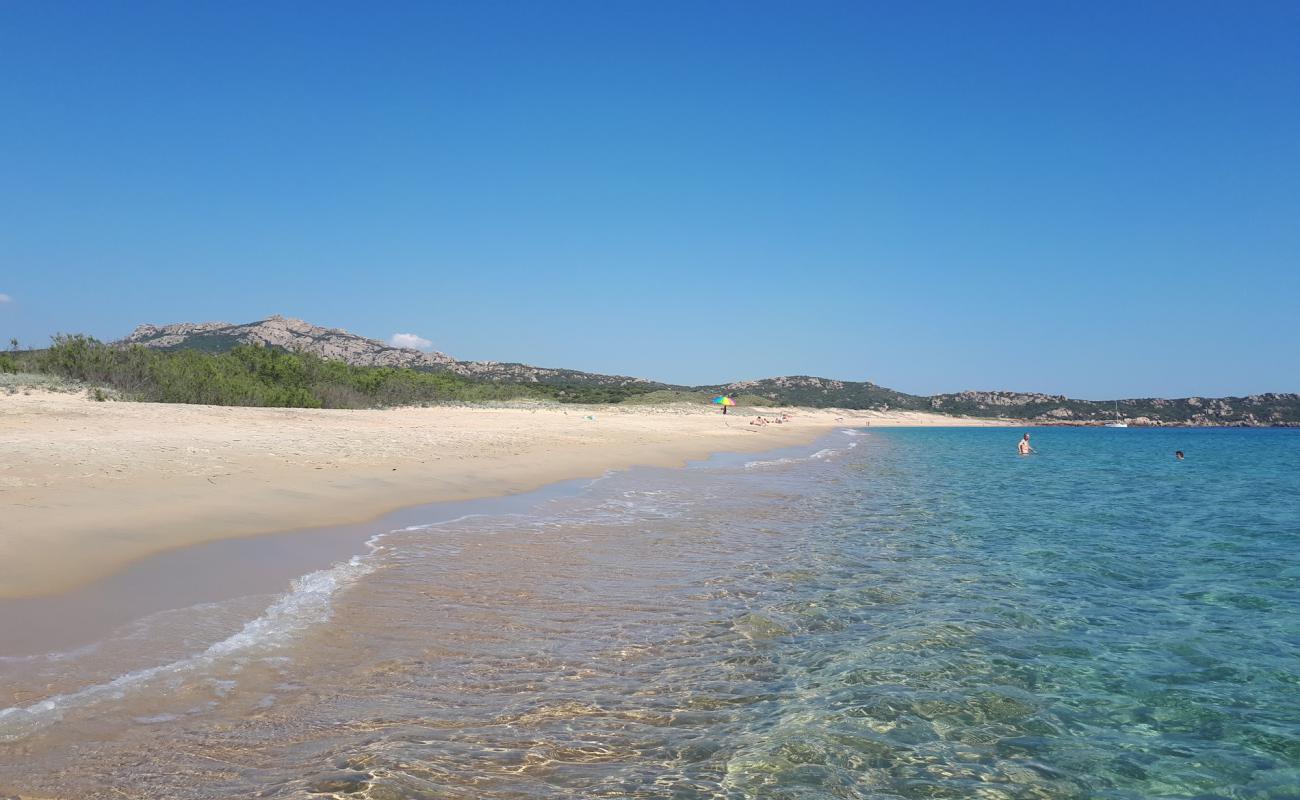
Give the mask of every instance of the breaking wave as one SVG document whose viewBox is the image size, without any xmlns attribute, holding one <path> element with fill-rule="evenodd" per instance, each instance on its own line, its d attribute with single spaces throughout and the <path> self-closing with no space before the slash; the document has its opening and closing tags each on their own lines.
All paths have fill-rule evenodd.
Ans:
<svg viewBox="0 0 1300 800">
<path fill-rule="evenodd" d="M 291 638 L 313 626 L 328 621 L 332 614 L 332 601 L 339 593 L 376 569 L 378 565 L 375 555 L 380 549 L 379 542 L 385 534 L 379 534 L 366 541 L 369 552 L 328 568 L 309 573 L 294 580 L 289 591 L 282 595 L 259 616 L 245 624 L 240 631 L 211 645 L 198 654 L 165 664 L 129 672 L 109 681 L 92 685 L 74 692 L 52 696 L 25 706 L 14 706 L 0 709 L 0 740 L 16 739 L 57 721 L 70 709 L 89 706 L 104 700 L 118 699 L 157 680 L 174 679 L 205 670 L 225 660 L 256 655 L 284 646 Z"/>
</svg>

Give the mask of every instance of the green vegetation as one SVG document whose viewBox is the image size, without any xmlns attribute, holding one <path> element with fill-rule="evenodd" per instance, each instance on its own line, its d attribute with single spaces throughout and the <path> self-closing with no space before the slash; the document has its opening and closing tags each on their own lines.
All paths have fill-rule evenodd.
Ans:
<svg viewBox="0 0 1300 800">
<path fill-rule="evenodd" d="M 595 404 L 613 404 L 627 402 L 647 395 L 655 391 L 654 387 L 640 384 L 622 386 L 593 384 L 564 383 L 511 384 L 493 383 L 491 385 L 505 385 L 528 386 L 536 395 L 553 399 L 566 403 Z"/>
<path fill-rule="evenodd" d="M 251 406 L 325 408 L 356 408 L 444 402 L 474 402 L 528 399 L 578 403 L 616 403 L 638 392 L 637 387 L 624 387 L 510 384 L 474 381 L 446 372 L 426 372 L 400 368 L 351 366 L 341 361 L 328 361 L 312 355 L 244 345 L 219 353 L 188 349 L 168 351 L 137 346 L 123 348 L 104 344 L 89 336 L 58 336 L 48 350 L 3 355 L 3 368 L 56 375 L 112 389 L 124 397 L 141 401 Z"/>
<path fill-rule="evenodd" d="M 824 408 L 892 410 L 931 410 L 928 398 L 902 393 L 867 382 L 838 381 L 807 376 L 789 376 L 784 378 L 766 379 L 744 383 L 748 397 L 762 397 L 768 404 Z M 711 396 L 728 390 L 725 386 L 701 387 Z"/>
<path fill-rule="evenodd" d="M 1207 425 L 1300 426 L 1300 395 L 1271 393 L 1241 397 L 1165 399 L 1159 398 L 1138 398 L 1113 401 L 1092 401 L 1045 395 L 1004 392 L 969 392 L 959 394 L 937 395 L 927 399 L 937 412 L 982 417 L 1004 417 L 1012 419 L 1034 419 L 1056 422 L 1102 424 L 1118 417 L 1142 425 Z"/>
<path fill-rule="evenodd" d="M 625 402 L 629 404 L 649 405 L 679 403 L 710 404 L 713 398 L 726 391 L 720 387 L 709 389 L 652 389 L 629 398 Z M 743 407 L 768 407 L 782 405 L 771 398 L 750 394 L 734 394 L 737 404 Z"/>
<path fill-rule="evenodd" d="M 204 349 L 108 345 L 86 336 L 58 336 L 49 349 L 0 352 L 0 387 L 41 379 L 87 392 L 96 400 L 116 398 L 145 401 L 226 405 L 325 408 L 357 408 L 418 404 L 523 400 L 593 404 L 707 404 L 713 396 L 730 390 L 725 386 L 684 387 L 642 382 L 610 382 L 609 377 L 569 371 L 551 371 L 546 381 L 472 379 L 438 368 L 364 367 L 276 348 L 203 340 Z M 746 382 L 736 399 L 741 407 L 806 406 L 823 408 L 917 410 L 982 417 L 1036 420 L 1046 422 L 1099 424 L 1115 417 L 1115 401 L 1088 401 L 1048 395 L 1004 392 L 971 392 L 925 397 L 902 393 L 867 382 L 834 381 L 805 375 Z M 1300 394 L 1266 394 L 1247 397 L 1122 400 L 1117 404 L 1120 416 L 1141 425 L 1300 425 Z"/>
<path fill-rule="evenodd" d="M 807 376 L 790 376 L 744 383 L 745 389 L 776 404 L 826 408 L 923 411 L 976 417 L 1033 420 L 1046 423 L 1099 424 L 1115 419 L 1116 406 L 1121 417 L 1139 425 L 1221 425 L 1300 426 L 1300 394 L 1266 394 L 1244 397 L 1167 399 L 1147 398 L 1112 401 L 1090 401 L 1043 394 L 1004 392 L 967 392 L 926 397 L 899 392 L 868 382 L 839 381 Z M 726 387 L 703 387 L 715 393 Z"/>
</svg>

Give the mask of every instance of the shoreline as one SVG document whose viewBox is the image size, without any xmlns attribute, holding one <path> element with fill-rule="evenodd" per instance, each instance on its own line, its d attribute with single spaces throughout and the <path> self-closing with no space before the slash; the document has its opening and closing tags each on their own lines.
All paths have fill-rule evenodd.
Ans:
<svg viewBox="0 0 1300 800">
<path fill-rule="evenodd" d="M 207 542 L 371 523 L 404 508 L 516 495 L 561 482 L 637 466 L 674 467 L 720 452 L 755 452 L 805 444 L 836 428 L 861 427 L 992 425 L 998 423 L 911 412 L 857 412 L 805 409 L 746 409 L 725 416 L 706 406 L 607 406 L 421 407 L 375 410 L 317 410 L 95 402 L 81 396 L 35 391 L 0 397 L 0 513 L 7 522 L 0 544 L 0 600 L 58 596 L 122 571 L 145 558 Z M 751 427 L 750 419 L 784 413 L 791 415 L 789 423 Z"/>
<path fill-rule="evenodd" d="M 364 551 L 379 538 L 409 529 L 434 527 L 471 517 L 495 517 L 534 513 L 553 500 L 576 497 L 606 478 L 651 470 L 682 470 L 715 462 L 775 458 L 800 453 L 809 455 L 822 445 L 830 446 L 841 427 L 823 430 L 809 442 L 756 451 L 720 451 L 675 467 L 634 466 L 606 471 L 598 477 L 566 479 L 518 493 L 461 501 L 437 501 L 394 509 L 367 521 L 203 541 L 148 555 L 116 571 L 54 595 L 0 599 L 0 632 L 8 648 L 0 656 L 25 658 L 72 651 L 95 644 L 120 627 L 158 613 L 255 595 L 280 596 L 299 579 L 365 555 Z"/>
<path fill-rule="evenodd" d="M 244 596 L 281 596 L 303 577 L 365 555 L 366 548 L 377 539 L 409 527 L 432 527 L 468 517 L 506 515 L 530 512 L 549 500 L 575 495 L 597 480 L 564 480 L 518 494 L 464 501 L 435 502 L 396 509 L 368 521 L 202 541 L 147 555 L 116 571 L 57 594 L 0 599 L 0 636 L 7 645 L 1 656 L 21 658 L 68 652 L 97 643 L 117 629 L 157 613 L 228 601 Z"/>
</svg>

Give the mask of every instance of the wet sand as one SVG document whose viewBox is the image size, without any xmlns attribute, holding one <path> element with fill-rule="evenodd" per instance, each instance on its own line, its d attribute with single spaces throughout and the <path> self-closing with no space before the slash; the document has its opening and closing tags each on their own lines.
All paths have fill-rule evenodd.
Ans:
<svg viewBox="0 0 1300 800">
<path fill-rule="evenodd" d="M 885 413 L 792 409 L 786 425 L 748 425 L 756 410 L 742 409 L 725 416 L 708 407 L 585 407 L 581 406 L 445 407 L 362 410 L 275 409 L 97 402 L 78 395 L 36 391 L 0 396 L 0 599 L 57 595 L 118 572 L 143 558 L 204 542 L 372 520 L 399 507 L 516 494 L 554 483 L 636 465 L 674 466 L 720 451 L 752 452 L 806 443 L 838 426 L 991 424 L 987 421 L 908 412 Z"/>
<path fill-rule="evenodd" d="M 370 521 L 245 537 L 211 540 L 146 556 L 115 572 L 55 595 L 0 599 L 0 657 L 21 657 L 73 650 L 93 643 L 125 625 L 158 612 L 226 601 L 236 597 L 280 594 L 297 577 L 342 562 L 366 551 L 366 542 L 375 536 L 410 526 L 429 526 L 476 516 L 499 516 L 525 513 L 545 501 L 579 492 L 590 480 L 564 481 L 530 492 L 495 498 L 426 504 L 399 509 Z"/>
</svg>

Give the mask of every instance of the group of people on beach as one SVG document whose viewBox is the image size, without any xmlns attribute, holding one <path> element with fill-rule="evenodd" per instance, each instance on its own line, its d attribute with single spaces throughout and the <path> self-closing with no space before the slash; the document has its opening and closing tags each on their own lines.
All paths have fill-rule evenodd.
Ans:
<svg viewBox="0 0 1300 800">
<path fill-rule="evenodd" d="M 1038 453 L 1030 444 L 1030 433 L 1025 433 L 1018 444 L 1018 454 L 1022 456 Z M 1184 460 L 1185 454 L 1181 449 L 1175 452 L 1175 459 L 1179 461 Z"/>
<path fill-rule="evenodd" d="M 750 421 L 749 424 L 752 425 L 762 426 L 770 424 L 781 424 L 790 420 L 789 415 L 783 412 L 781 415 L 770 419 L 761 415 Z"/>
</svg>

